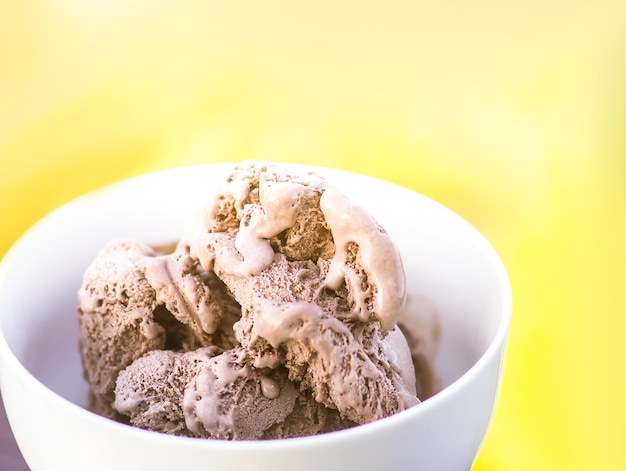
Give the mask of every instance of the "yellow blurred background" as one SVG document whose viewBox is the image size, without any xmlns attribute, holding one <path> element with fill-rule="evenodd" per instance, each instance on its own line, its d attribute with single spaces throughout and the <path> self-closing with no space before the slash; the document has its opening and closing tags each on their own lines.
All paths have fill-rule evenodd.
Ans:
<svg viewBox="0 0 626 471">
<path fill-rule="evenodd" d="M 557 0 L 442 2 L 388 0 L 384 2 L 193 0 L 26 0 L 0 3 L 0 257 L 32 223 L 68 200 L 104 184 L 149 171 L 183 165 L 251 158 L 298 162 L 342 168 L 394 181 L 442 202 L 475 225 L 495 245 L 509 271 L 514 294 L 514 314 L 502 393 L 491 428 L 473 470 L 626 470 L 626 341 L 626 138 L 626 1 L 602 0 L 591 2 Z"/>
</svg>

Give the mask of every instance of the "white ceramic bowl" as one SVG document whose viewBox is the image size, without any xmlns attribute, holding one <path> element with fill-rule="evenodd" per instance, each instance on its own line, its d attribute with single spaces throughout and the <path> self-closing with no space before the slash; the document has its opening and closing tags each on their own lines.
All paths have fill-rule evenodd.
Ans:
<svg viewBox="0 0 626 471">
<path fill-rule="evenodd" d="M 9 421 L 21 451 L 32 470 L 203 470 L 388 470 L 470 470 L 486 432 L 498 393 L 511 313 L 511 293 L 506 271 L 492 247 L 473 227 L 445 207 L 410 190 L 366 176 L 323 168 L 315 169 L 357 202 L 368 208 L 396 241 L 402 254 L 407 275 L 409 300 L 429 299 L 441 318 L 441 342 L 435 366 L 445 389 L 418 406 L 381 421 L 322 436 L 260 442 L 232 442 L 182 438 L 141 430 L 99 417 L 85 410 L 87 387 L 82 378 L 78 349 L 77 294 L 84 270 L 105 242 L 114 236 L 127 235 L 155 244 L 170 242 L 181 234 L 215 182 L 222 181 L 232 164 L 212 164 L 164 171 L 134 178 L 85 195 L 56 210 L 31 228 L 7 253 L 0 266 L 0 383 Z"/>
</svg>

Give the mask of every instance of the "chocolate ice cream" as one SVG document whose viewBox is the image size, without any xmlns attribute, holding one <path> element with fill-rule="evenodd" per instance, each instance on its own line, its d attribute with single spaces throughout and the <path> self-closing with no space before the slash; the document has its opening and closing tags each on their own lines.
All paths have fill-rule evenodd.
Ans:
<svg viewBox="0 0 626 471">
<path fill-rule="evenodd" d="M 197 228 L 182 235 L 172 252 L 164 253 L 131 239 L 116 239 L 106 246 L 88 269 L 79 293 L 80 346 L 85 375 L 90 387 L 90 407 L 98 413 L 151 430 L 188 436 L 222 439 L 265 439 L 312 435 L 350 427 L 386 417 L 420 403 L 415 391 L 425 391 L 420 367 L 415 370 L 407 341 L 395 321 L 405 302 L 405 277 L 400 256 L 389 236 L 367 211 L 356 205 L 316 174 L 266 162 L 246 162 L 234 167 L 223 187 L 206 189 L 210 196 Z"/>
</svg>

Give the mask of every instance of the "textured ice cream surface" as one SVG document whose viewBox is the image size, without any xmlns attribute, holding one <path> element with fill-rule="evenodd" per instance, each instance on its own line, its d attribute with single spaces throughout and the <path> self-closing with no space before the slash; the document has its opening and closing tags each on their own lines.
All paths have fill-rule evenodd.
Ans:
<svg viewBox="0 0 626 471">
<path fill-rule="evenodd" d="M 121 413 L 129 415 L 131 423 L 142 428 L 176 434 L 221 439 L 259 439 L 271 425 L 283 422 L 294 409 L 298 391 L 288 379 L 285 369 L 262 371 L 246 365 L 244 350 L 237 348 L 223 352 L 214 347 L 207 347 L 187 352 L 176 352 L 164 350 L 151 351 L 134 362 L 119 374 L 113 407 Z"/>
<path fill-rule="evenodd" d="M 104 415 L 125 420 L 138 427 L 181 435 L 221 439 L 264 439 L 311 435 L 345 428 L 383 418 L 419 404 L 416 392 L 428 390 L 421 384 L 423 367 L 414 367 L 407 338 L 395 323 L 405 303 L 405 278 L 400 255 L 388 234 L 365 209 L 358 206 L 318 175 L 267 162 L 246 162 L 234 167 L 222 187 L 206 189 L 209 196 L 200 219 L 167 254 L 131 239 L 117 239 L 106 246 L 87 271 L 79 295 L 79 319 L 83 365 L 92 397 L 92 409 Z"/>
<path fill-rule="evenodd" d="M 164 328 L 154 321 L 154 314 L 157 307 L 156 294 L 145 278 L 137 268 L 137 261 L 145 257 L 154 255 L 153 249 L 144 244 L 127 239 L 119 239 L 111 242 L 102 250 L 85 274 L 82 288 L 79 292 L 79 325 L 81 333 L 80 344 L 85 376 L 90 386 L 90 407 L 104 415 L 114 417 L 116 412 L 110 407 L 114 397 L 113 393 L 118 373 L 137 358 L 151 350 L 163 348 L 166 334 Z"/>
<path fill-rule="evenodd" d="M 87 270 L 79 294 L 80 349 L 84 373 L 90 387 L 90 408 L 103 415 L 115 418 L 117 414 L 111 407 L 114 397 L 115 382 L 120 371 L 147 352 L 168 347 L 189 350 L 204 346 L 232 347 L 236 342 L 232 333 L 232 324 L 238 315 L 239 307 L 226 293 L 226 288 L 214 276 L 195 269 L 197 263 L 184 254 L 161 255 L 145 244 L 126 238 L 117 238 L 108 243 Z M 213 325 L 223 319 L 226 327 L 216 334 Z M 204 330 L 203 325 L 209 324 L 211 332 Z"/>
</svg>

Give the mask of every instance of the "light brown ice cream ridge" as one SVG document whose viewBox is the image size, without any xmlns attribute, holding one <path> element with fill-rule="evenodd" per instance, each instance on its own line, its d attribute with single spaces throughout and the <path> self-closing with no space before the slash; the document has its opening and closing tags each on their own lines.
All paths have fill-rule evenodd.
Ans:
<svg viewBox="0 0 626 471">
<path fill-rule="evenodd" d="M 384 229 L 366 212 L 316 174 L 266 162 L 249 162 L 235 166 L 221 188 L 212 188 L 199 225 L 183 235 L 173 250 L 166 254 L 134 240 L 119 238 L 106 245 L 88 269 L 79 293 L 80 348 L 85 376 L 90 388 L 90 407 L 96 412 L 146 429 L 179 435 L 218 439 L 268 439 L 312 435 L 346 428 L 387 417 L 420 403 L 415 391 L 427 390 L 416 376 L 409 345 L 395 322 L 406 298 L 404 271 L 399 253 Z"/>
<path fill-rule="evenodd" d="M 90 408 L 101 415 L 117 417 L 117 413 L 111 406 L 114 399 L 115 382 L 120 371 L 147 352 L 165 347 L 191 349 L 211 345 L 226 347 L 234 346 L 234 336 L 229 337 L 227 331 L 212 335 L 198 328 L 190 319 L 200 318 L 200 313 L 191 314 L 193 303 L 179 301 L 186 294 L 182 287 L 175 290 L 177 295 L 164 300 L 172 289 L 170 285 L 164 287 L 159 283 L 149 284 L 144 265 L 158 262 L 162 257 L 147 245 L 130 239 L 118 238 L 107 244 L 87 270 L 79 294 L 79 306 L 80 350 L 84 373 L 90 388 Z M 207 277 L 198 272 L 195 276 L 197 290 L 192 297 L 201 298 L 206 302 L 201 304 L 203 315 L 228 320 L 232 323 L 239 310 L 238 305 L 229 298 L 220 282 L 201 282 Z M 198 265 L 194 262 L 180 264 L 181 258 L 189 262 L 190 258 L 185 254 L 173 254 L 169 265 L 173 270 L 167 274 L 178 281 L 189 275 L 190 266 Z M 211 302 L 213 298 L 219 298 L 222 302 Z"/>
</svg>

